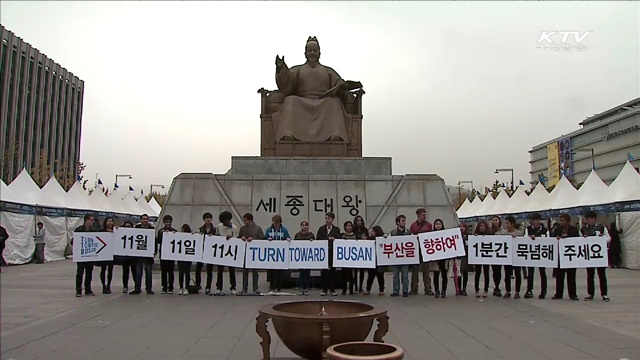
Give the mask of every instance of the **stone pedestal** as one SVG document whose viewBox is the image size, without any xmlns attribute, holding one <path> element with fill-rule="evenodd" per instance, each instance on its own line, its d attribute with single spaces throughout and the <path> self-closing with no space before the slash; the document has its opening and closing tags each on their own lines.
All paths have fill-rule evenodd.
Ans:
<svg viewBox="0 0 640 360">
<path fill-rule="evenodd" d="M 434 174 L 414 175 L 391 175 L 391 158 L 281 158 L 233 157 L 232 167 L 226 174 L 196 173 L 183 173 L 174 178 L 161 216 L 168 214 L 173 216 L 175 224 L 187 223 L 194 229 L 202 225 L 202 214 L 208 211 L 216 218 L 221 211 L 230 210 L 234 215 L 235 224 L 242 224 L 241 218 L 244 213 L 252 213 L 257 224 L 265 228 L 271 224 L 271 217 L 276 214 L 283 216 L 284 224 L 293 233 L 298 232 L 301 220 L 308 220 L 314 233 L 323 223 L 325 212 L 332 211 L 337 215 L 336 224 L 342 228 L 342 224 L 358 215 L 364 216 L 366 226 L 380 225 L 387 233 L 395 227 L 395 217 L 403 213 L 410 223 L 415 220 L 415 210 L 420 207 L 427 207 L 430 222 L 440 217 L 448 228 L 457 225 L 456 213 L 450 203 L 444 182 L 440 177 Z"/>
</svg>

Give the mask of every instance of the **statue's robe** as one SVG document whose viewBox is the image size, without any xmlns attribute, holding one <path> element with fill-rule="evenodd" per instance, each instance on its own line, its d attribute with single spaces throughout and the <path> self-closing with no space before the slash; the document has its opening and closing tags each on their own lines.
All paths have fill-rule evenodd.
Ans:
<svg viewBox="0 0 640 360">
<path fill-rule="evenodd" d="M 318 63 L 313 69 L 308 63 L 303 65 L 295 66 L 290 69 L 285 66 L 276 73 L 276 82 L 280 91 L 287 95 L 280 111 L 272 114 L 275 130 L 276 139 L 280 140 L 286 136 L 292 136 L 299 141 L 325 141 L 336 135 L 346 142 L 349 142 L 346 127 L 351 118 L 345 110 L 341 100 L 335 96 L 320 98 L 321 94 L 330 89 L 340 86 L 345 83 L 334 70 Z"/>
</svg>

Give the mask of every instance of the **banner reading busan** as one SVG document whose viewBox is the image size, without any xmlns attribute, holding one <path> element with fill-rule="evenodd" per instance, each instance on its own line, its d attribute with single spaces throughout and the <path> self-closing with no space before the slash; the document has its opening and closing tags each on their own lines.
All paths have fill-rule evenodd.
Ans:
<svg viewBox="0 0 640 360">
<path fill-rule="evenodd" d="M 73 232 L 73 262 L 109 261 L 113 260 L 113 248 L 114 238 L 113 233 L 107 232 L 101 232 L 97 233 L 89 232 L 83 232 L 77 233 Z"/>
<path fill-rule="evenodd" d="M 189 261 L 190 262 L 201 262 L 202 258 L 204 237 L 202 234 L 180 233 L 176 232 L 164 232 L 163 235 L 161 253 L 161 260 Z"/>
<path fill-rule="evenodd" d="M 155 230 L 151 229 L 131 228 L 119 227 L 114 230 L 114 255 L 138 257 L 154 257 L 155 247 Z"/>
<path fill-rule="evenodd" d="M 289 243 L 289 269 L 328 269 L 328 240 L 317 240 L 313 241 L 307 240 L 296 240 Z"/>
<path fill-rule="evenodd" d="M 419 242 L 424 262 L 453 258 L 465 256 L 464 246 L 461 232 L 459 228 L 444 230 L 419 234 Z"/>
<path fill-rule="evenodd" d="M 378 266 L 397 265 L 408 265 L 419 264 L 420 261 L 417 250 L 418 246 L 418 241 L 416 235 L 407 235 L 403 236 L 377 237 L 375 241 L 376 243 L 376 258 Z"/>
<path fill-rule="evenodd" d="M 333 266 L 336 268 L 376 268 L 375 247 L 375 241 L 365 240 L 349 240 L 337 239 L 333 241 Z"/>
<path fill-rule="evenodd" d="M 605 237 L 601 236 L 595 236 L 591 237 L 583 237 L 565 238 L 559 240 L 559 248 L 560 268 L 578 268 L 601 267 L 608 267 L 607 241 Z"/>
<path fill-rule="evenodd" d="M 529 237 L 518 237 L 513 238 L 512 255 L 513 266 L 532 267 L 548 267 L 553 268 L 557 267 L 557 250 L 558 240 L 554 237 L 536 237 L 534 241 Z"/>
<path fill-rule="evenodd" d="M 224 237 L 220 236 L 206 235 L 204 238 L 204 249 L 202 253 L 202 262 L 204 263 L 231 267 L 242 268 L 244 264 L 245 256 L 245 250 L 247 246 L 246 242 L 237 238 L 231 238 L 228 240 Z"/>
<path fill-rule="evenodd" d="M 289 267 L 289 261 L 288 252 L 290 242 L 283 240 L 275 240 L 271 241 L 265 240 L 255 240 L 248 243 L 246 253 L 245 268 L 250 269 L 274 269 L 287 270 Z"/>
<path fill-rule="evenodd" d="M 470 235 L 468 238 L 468 246 L 469 250 L 468 259 L 468 264 L 479 265 L 512 265 L 512 237 L 508 235 L 480 236 Z"/>
</svg>

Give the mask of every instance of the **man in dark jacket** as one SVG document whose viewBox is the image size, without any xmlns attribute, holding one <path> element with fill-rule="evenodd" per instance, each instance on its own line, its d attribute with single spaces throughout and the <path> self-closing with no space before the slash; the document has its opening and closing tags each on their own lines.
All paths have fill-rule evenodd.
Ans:
<svg viewBox="0 0 640 360">
<path fill-rule="evenodd" d="M 84 285 L 85 295 L 90 296 L 95 296 L 91 289 L 92 275 L 93 268 L 94 266 L 93 262 L 76 262 L 77 267 L 76 276 L 76 297 L 82 297 L 82 292 L 83 276 L 84 274 Z M 89 214 L 84 216 L 84 224 L 74 230 L 76 233 L 87 232 L 93 232 L 94 224 L 94 216 Z M 73 238 L 72 243 L 73 245 Z"/>
<path fill-rule="evenodd" d="M 135 284 L 135 289 L 129 294 L 135 295 L 141 293 L 142 279 L 142 274 L 144 269 L 145 279 L 145 286 L 147 294 L 154 294 L 152 287 L 152 269 L 154 262 L 154 258 L 157 252 L 157 244 L 154 253 L 154 257 L 150 258 L 140 258 L 136 259 L 136 268 L 134 280 Z M 143 214 L 140 219 L 141 223 L 136 225 L 135 228 L 148 229 L 154 229 L 154 227 L 150 225 L 149 221 L 149 217 L 147 214 Z"/>
<path fill-rule="evenodd" d="M 173 294 L 174 284 L 174 270 L 175 260 L 161 260 L 161 253 L 163 234 L 165 232 L 177 232 L 177 230 L 172 227 L 172 216 L 166 214 L 163 218 L 164 227 L 157 232 L 155 250 L 155 252 L 159 254 L 161 265 L 161 272 L 162 294 L 168 293 L 169 294 Z"/>
<path fill-rule="evenodd" d="M 607 228 L 603 225 L 597 223 L 597 214 L 593 211 L 588 211 L 585 215 L 586 224 L 580 230 L 582 236 L 586 237 L 599 236 L 607 237 L 607 242 L 611 241 Z M 608 288 L 606 272 L 606 267 L 599 267 L 597 270 L 600 286 L 601 296 L 605 302 L 609 302 L 611 300 L 608 296 Z M 587 289 L 588 295 L 584 300 L 593 300 L 595 292 L 595 276 L 596 268 L 587 268 Z"/>
<path fill-rule="evenodd" d="M 565 272 L 567 277 L 567 284 L 569 296 L 572 300 L 579 300 L 576 288 L 576 269 L 562 269 L 558 266 L 556 280 L 556 293 L 551 299 L 562 299 L 564 291 L 564 284 Z M 560 214 L 559 225 L 554 230 L 553 236 L 555 236 L 561 243 L 563 238 L 579 237 L 579 232 L 577 228 L 571 225 L 571 216 L 566 213 Z"/>
<path fill-rule="evenodd" d="M 216 235 L 216 226 L 212 222 L 213 216 L 210 212 L 203 213 L 203 218 L 204 222 L 203 226 L 199 228 L 199 233 L 206 235 Z M 206 272 L 207 276 L 206 281 L 205 295 L 212 296 L 211 288 L 213 276 L 213 264 L 206 264 Z M 201 273 L 204 263 L 198 261 L 196 264 L 195 280 L 198 290 L 202 290 L 201 284 L 202 280 L 201 277 Z"/>
<path fill-rule="evenodd" d="M 254 222 L 254 216 L 250 213 L 246 213 L 243 217 L 244 225 L 239 228 L 239 236 L 243 241 L 250 242 L 255 239 L 259 240 L 264 238 L 265 236 L 262 228 Z M 259 274 L 257 270 L 244 268 L 242 272 L 242 294 L 248 294 L 248 287 L 249 273 L 251 270 L 252 276 L 252 285 L 253 293 L 259 295 L 260 293 L 258 285 L 259 281 Z"/>
<path fill-rule="evenodd" d="M 392 297 L 399 296 L 400 286 L 400 279 L 402 281 L 402 297 L 408 297 L 409 291 L 409 265 L 392 265 L 393 277 L 393 291 L 391 295 Z M 396 224 L 396 229 L 392 230 L 390 234 L 392 236 L 398 236 L 411 235 L 411 231 L 406 228 L 406 217 L 403 215 L 398 215 L 395 220 Z M 400 274 L 402 278 L 400 278 Z"/>
<path fill-rule="evenodd" d="M 325 214 L 325 225 L 319 228 L 316 236 L 316 240 L 329 240 L 328 249 L 328 255 L 329 269 L 323 269 L 321 272 L 321 277 L 323 284 L 323 290 L 320 296 L 326 296 L 329 289 L 331 296 L 337 296 L 335 290 L 336 274 L 335 269 L 333 266 L 333 241 L 341 236 L 341 229 L 333 225 L 333 222 L 335 218 L 335 214 L 332 211 Z"/>
<path fill-rule="evenodd" d="M 548 237 L 549 233 L 546 227 L 541 222 L 542 217 L 540 213 L 535 213 L 531 216 L 530 225 L 526 229 L 525 236 L 529 237 L 533 240 L 540 237 Z M 527 277 L 527 290 L 524 297 L 527 298 L 533 298 L 533 290 L 535 271 L 535 267 L 529 267 Z M 541 291 L 539 295 L 539 299 L 545 299 L 547 292 L 547 282 L 546 269 L 540 266 L 539 271 L 541 283 Z"/>
<path fill-rule="evenodd" d="M 0 266 L 4 265 L 3 251 L 5 247 L 6 242 L 10 236 L 4 227 L 0 226 Z"/>
</svg>

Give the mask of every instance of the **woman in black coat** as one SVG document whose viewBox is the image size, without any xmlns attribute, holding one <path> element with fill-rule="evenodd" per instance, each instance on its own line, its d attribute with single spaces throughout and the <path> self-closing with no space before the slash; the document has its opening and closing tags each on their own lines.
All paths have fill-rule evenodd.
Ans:
<svg viewBox="0 0 640 360">
<path fill-rule="evenodd" d="M 610 264 L 612 268 L 621 268 L 621 242 L 620 235 L 622 234 L 622 230 L 618 230 L 614 221 L 610 225 L 609 232 L 611 239 L 609 247 L 609 258 Z"/>
</svg>

